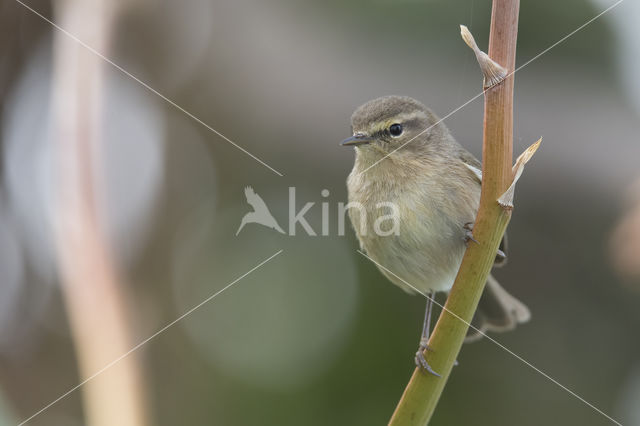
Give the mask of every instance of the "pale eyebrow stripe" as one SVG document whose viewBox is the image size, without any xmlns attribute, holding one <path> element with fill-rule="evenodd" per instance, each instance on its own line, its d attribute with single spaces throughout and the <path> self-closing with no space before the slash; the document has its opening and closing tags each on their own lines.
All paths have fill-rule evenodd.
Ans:
<svg viewBox="0 0 640 426">
<path fill-rule="evenodd" d="M 369 128 L 369 133 L 368 134 L 372 135 L 386 130 L 389 125 L 393 123 L 400 123 L 405 124 L 410 123 L 416 121 L 420 118 L 428 118 L 428 115 L 423 111 L 416 111 L 408 113 L 402 113 L 385 120 L 374 123 L 374 125 Z"/>
<path fill-rule="evenodd" d="M 394 120 L 403 121 L 401 122 L 410 121 L 419 118 L 428 118 L 427 114 L 423 111 L 418 110 L 410 113 L 402 113 L 392 118 L 396 119 Z"/>
</svg>

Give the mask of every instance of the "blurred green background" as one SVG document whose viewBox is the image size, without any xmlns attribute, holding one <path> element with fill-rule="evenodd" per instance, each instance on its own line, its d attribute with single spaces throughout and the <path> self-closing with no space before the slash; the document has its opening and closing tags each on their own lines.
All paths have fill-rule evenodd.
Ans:
<svg viewBox="0 0 640 426">
<path fill-rule="evenodd" d="M 442 117 L 477 94 L 482 86 L 474 56 L 459 37 L 459 24 L 468 25 L 483 50 L 487 44 L 491 3 L 487 0 L 379 0 L 363 1 L 224 0 L 146 1 L 128 2 L 118 19 L 110 59 L 280 172 L 281 178 L 107 63 L 103 169 L 107 188 L 102 211 L 130 299 L 135 342 L 142 340 L 282 248 L 283 253 L 139 349 L 155 425 L 385 425 L 412 373 L 425 302 L 390 285 L 374 266 L 356 252 L 357 243 L 350 229 L 337 236 L 337 203 L 346 201 L 345 179 L 353 163 L 353 151 L 337 145 L 350 134 L 349 115 L 360 103 L 387 94 L 409 95 L 425 103 Z M 517 155 L 542 135 L 544 143 L 519 182 L 510 232 L 510 263 L 495 273 L 507 289 L 532 308 L 532 321 L 511 333 L 494 337 L 502 344 L 625 425 L 640 425 L 640 282 L 639 221 L 624 222 L 640 198 L 640 123 L 640 28 L 640 3 L 628 0 L 516 73 L 514 150 Z M 53 28 L 14 0 L 0 1 L 0 272 L 0 424 L 16 424 L 80 382 L 57 270 L 50 226 L 50 199 L 58 188 L 51 184 L 50 94 Z M 486 340 L 464 346 L 435 415 L 432 425 L 606 425 L 612 422 L 494 344 Z M 602 0 L 522 1 L 517 64 L 522 64 L 614 3 Z M 331 236 L 285 235 L 251 224 L 235 237 L 242 216 L 250 210 L 242 190 L 250 184 L 282 225 L 288 222 L 288 187 L 295 187 L 298 206 L 315 202 L 306 217 L 318 234 L 321 228 L 321 202 L 329 203 Z M 483 110 L 480 98 L 445 120 L 457 140 L 480 157 Z M 76 391 L 30 421 L 31 425 L 85 425 L 80 391 Z M 55 20 L 51 2 L 32 0 L 25 3 Z"/>
</svg>

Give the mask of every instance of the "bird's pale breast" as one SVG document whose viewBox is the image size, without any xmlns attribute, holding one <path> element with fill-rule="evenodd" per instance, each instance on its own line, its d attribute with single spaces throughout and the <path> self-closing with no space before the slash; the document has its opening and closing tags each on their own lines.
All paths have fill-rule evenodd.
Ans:
<svg viewBox="0 0 640 426">
<path fill-rule="evenodd" d="M 373 259 L 385 268 L 379 268 L 393 283 L 408 291 L 447 291 L 451 288 L 465 250 L 463 225 L 474 220 L 479 200 L 479 186 L 470 175 L 468 181 L 456 181 L 440 174 L 436 180 L 427 167 L 420 173 L 409 173 L 404 176 L 395 173 L 391 175 L 381 166 L 376 172 L 368 171 L 365 176 L 354 169 L 348 179 L 349 201 L 362 205 L 366 214 L 366 221 L 357 208 L 350 208 L 349 214 L 362 248 Z M 379 236 L 374 228 L 375 218 L 390 213 L 378 204 L 384 202 L 391 202 L 397 206 L 399 226 L 397 235 Z"/>
</svg>

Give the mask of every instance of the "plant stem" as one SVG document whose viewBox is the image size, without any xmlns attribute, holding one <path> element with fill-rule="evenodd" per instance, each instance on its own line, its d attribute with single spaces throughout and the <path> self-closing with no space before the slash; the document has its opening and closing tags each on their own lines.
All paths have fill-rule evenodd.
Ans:
<svg viewBox="0 0 640 426">
<path fill-rule="evenodd" d="M 483 175 L 481 200 L 473 232 L 478 244 L 472 243 L 467 249 L 453 287 L 428 343 L 432 350 L 424 352 L 429 365 L 443 376 L 438 377 L 415 370 L 389 423 L 393 426 L 424 425 L 428 423 L 433 414 L 459 352 L 493 264 L 495 254 L 511 216 L 511 211 L 500 206 L 497 201 L 512 182 L 513 93 L 519 0 L 493 0 L 489 48 L 488 56 L 508 71 L 506 79 L 485 91 L 483 147 Z"/>
<path fill-rule="evenodd" d="M 54 54 L 53 97 L 55 128 L 56 187 L 53 222 L 62 290 L 77 358 L 86 419 L 77 422 L 92 426 L 145 426 L 150 422 L 139 352 L 127 357 L 107 373 L 98 376 L 103 369 L 131 348 L 134 342 L 128 288 L 121 281 L 103 219 L 104 210 L 100 210 L 101 193 L 104 189 L 101 170 L 100 148 L 104 147 L 103 134 L 103 109 L 107 93 L 104 61 L 64 33 L 57 31 L 54 35 Z M 96 50 L 108 55 L 117 16 L 122 7 L 120 3 L 107 0 L 67 0 L 54 3 L 55 16 L 61 27 L 93 46 Z"/>
</svg>

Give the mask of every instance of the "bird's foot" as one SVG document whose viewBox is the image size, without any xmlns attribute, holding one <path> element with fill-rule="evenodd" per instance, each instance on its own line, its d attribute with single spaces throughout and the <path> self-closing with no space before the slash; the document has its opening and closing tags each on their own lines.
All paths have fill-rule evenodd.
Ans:
<svg viewBox="0 0 640 426">
<path fill-rule="evenodd" d="M 468 245 L 470 241 L 472 241 L 478 245 L 478 241 L 474 239 L 473 234 L 473 222 L 468 222 L 463 225 L 463 228 L 465 232 L 464 240 L 467 245 Z"/>
<path fill-rule="evenodd" d="M 505 263 L 507 258 L 505 252 L 499 249 L 498 248 L 496 255 L 495 263 L 499 264 L 503 264 Z"/>
<path fill-rule="evenodd" d="M 423 372 L 427 372 L 437 377 L 441 377 L 441 375 L 434 371 L 431 367 L 426 360 L 424 356 L 424 352 L 425 350 L 429 351 L 433 350 L 425 343 L 421 342 L 418 350 L 415 356 L 415 363 L 418 368 Z"/>
</svg>

